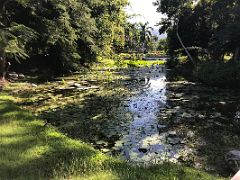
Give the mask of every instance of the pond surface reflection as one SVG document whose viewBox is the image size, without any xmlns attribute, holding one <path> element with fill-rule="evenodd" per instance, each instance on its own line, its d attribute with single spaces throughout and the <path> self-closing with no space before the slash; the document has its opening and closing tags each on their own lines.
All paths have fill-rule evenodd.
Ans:
<svg viewBox="0 0 240 180">
<path fill-rule="evenodd" d="M 152 164 L 161 162 L 166 159 L 174 161 L 174 157 L 179 149 L 179 147 L 174 149 L 171 144 L 167 143 L 171 135 L 171 140 L 173 143 L 177 141 L 180 143 L 180 139 L 175 136 L 175 132 L 159 132 L 167 126 L 159 124 L 158 115 L 165 108 L 167 99 L 166 94 L 166 71 L 164 67 L 158 67 L 150 69 L 144 69 L 136 73 L 138 74 L 132 74 L 132 78 L 138 78 L 138 85 L 134 87 L 137 89 L 137 93 L 128 100 L 128 104 L 129 110 L 132 115 L 132 121 L 129 127 L 129 133 L 123 136 L 123 138 L 117 142 L 116 141 L 116 146 L 121 149 L 122 155 L 128 160 L 132 162 L 148 164 Z"/>
</svg>

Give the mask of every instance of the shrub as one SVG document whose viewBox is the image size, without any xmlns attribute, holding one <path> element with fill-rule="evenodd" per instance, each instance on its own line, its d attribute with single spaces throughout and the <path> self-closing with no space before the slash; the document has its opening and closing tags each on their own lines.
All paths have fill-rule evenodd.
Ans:
<svg viewBox="0 0 240 180">
<path fill-rule="evenodd" d="M 198 66 L 195 70 L 194 72 L 194 76 L 200 81 L 209 85 L 227 87 L 240 87 L 240 62 L 231 62 L 223 63 L 225 62 L 217 63 L 213 61 L 209 62 L 203 62 L 200 64 Z"/>
</svg>

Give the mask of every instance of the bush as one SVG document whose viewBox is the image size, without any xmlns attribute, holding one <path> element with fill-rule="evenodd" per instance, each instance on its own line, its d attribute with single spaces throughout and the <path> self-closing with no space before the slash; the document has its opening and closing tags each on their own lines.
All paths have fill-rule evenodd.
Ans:
<svg viewBox="0 0 240 180">
<path fill-rule="evenodd" d="M 200 81 L 209 85 L 215 86 L 230 87 L 240 87 L 240 62 L 233 62 L 223 63 L 225 62 L 217 63 L 213 61 L 212 61 L 210 62 L 203 62 L 200 64 L 198 66 L 195 70 L 194 72 L 194 76 Z"/>
<path fill-rule="evenodd" d="M 124 65 L 124 60 L 123 62 L 124 58 L 124 55 L 120 54 L 113 54 L 112 57 L 113 61 L 114 59 L 114 64 L 118 67 L 120 67 Z"/>
</svg>

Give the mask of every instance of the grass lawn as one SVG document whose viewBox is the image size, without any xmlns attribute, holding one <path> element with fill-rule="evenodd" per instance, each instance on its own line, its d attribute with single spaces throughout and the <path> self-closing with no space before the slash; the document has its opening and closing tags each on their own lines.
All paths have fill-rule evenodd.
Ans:
<svg viewBox="0 0 240 180">
<path fill-rule="evenodd" d="M 149 61 L 143 60 L 121 60 L 119 61 L 115 60 L 115 61 L 111 59 L 102 59 L 100 60 L 99 61 L 99 62 L 102 66 L 110 68 L 117 68 L 121 67 L 119 68 L 136 67 L 146 67 L 146 66 L 150 67 L 152 65 L 157 65 L 155 64 L 164 65 L 166 62 L 162 60 L 147 60 Z"/>
<path fill-rule="evenodd" d="M 154 65 L 158 64 L 160 65 L 164 65 L 165 63 L 165 61 L 161 60 L 157 60 L 153 61 L 153 60 L 148 61 L 144 60 L 138 60 L 134 61 L 130 60 L 124 60 L 124 64 L 125 63 L 128 65 L 132 65 L 137 67 L 141 67 Z"/>
</svg>

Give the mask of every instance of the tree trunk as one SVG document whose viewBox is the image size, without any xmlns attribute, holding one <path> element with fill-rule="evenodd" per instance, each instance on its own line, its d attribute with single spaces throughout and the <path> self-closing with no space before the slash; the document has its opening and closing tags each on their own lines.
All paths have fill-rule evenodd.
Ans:
<svg viewBox="0 0 240 180">
<path fill-rule="evenodd" d="M 5 81 L 5 79 L 7 68 L 7 62 L 6 57 L 5 50 L 4 46 L 1 47 L 0 45 L 0 81 Z"/>
<path fill-rule="evenodd" d="M 146 44 L 146 42 L 144 40 L 142 47 L 142 53 L 145 54 Z"/>
<path fill-rule="evenodd" d="M 5 51 L 4 44 L 1 48 L 0 46 L 0 81 L 5 81 L 6 76 L 9 66 L 10 68 L 10 63 L 7 63 Z M 0 15 L 3 16 L 3 24 L 6 26 L 8 22 L 7 23 L 7 19 L 8 18 L 4 17 L 6 13 L 6 9 L 5 9 L 7 4 L 11 1 L 14 1 L 12 0 L 2 0 L 0 3 Z"/>
<path fill-rule="evenodd" d="M 193 59 L 191 55 L 184 44 L 179 34 L 179 20 L 178 20 L 176 25 L 177 27 L 177 37 L 181 45 L 185 51 L 188 57 L 191 61 L 193 64 L 194 65 L 195 65 L 195 61 Z"/>
<path fill-rule="evenodd" d="M 0 81 L 5 81 L 6 73 L 6 65 L 7 63 L 5 57 L 0 57 Z"/>
<path fill-rule="evenodd" d="M 238 46 L 235 51 L 234 57 L 234 61 L 239 61 L 240 59 L 239 58 L 240 52 L 240 48 Z"/>
</svg>

